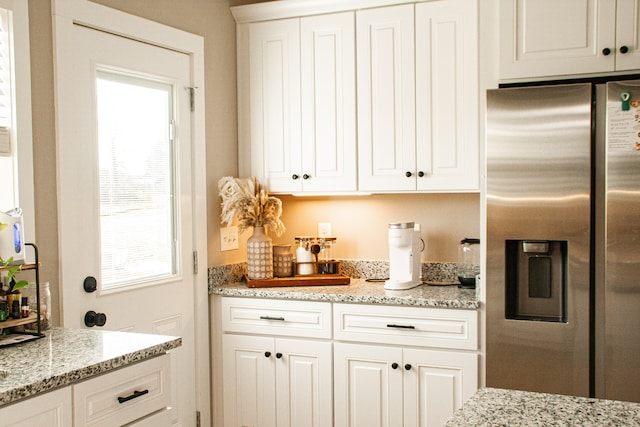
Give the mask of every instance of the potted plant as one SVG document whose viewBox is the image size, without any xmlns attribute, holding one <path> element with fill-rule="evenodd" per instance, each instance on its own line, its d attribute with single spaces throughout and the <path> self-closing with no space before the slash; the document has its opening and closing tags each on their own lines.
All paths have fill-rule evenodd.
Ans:
<svg viewBox="0 0 640 427">
<path fill-rule="evenodd" d="M 0 269 L 7 272 L 7 278 L 8 288 L 4 290 L 4 287 L 0 286 L 0 297 L 6 297 L 8 304 L 8 310 L 11 310 L 12 304 L 14 300 L 20 301 L 21 293 L 20 295 L 20 290 L 29 286 L 28 281 L 24 280 L 15 281 L 15 273 L 21 270 L 21 265 L 13 265 L 13 257 L 8 258 L 6 260 L 0 257 Z M 0 223 L 0 231 L 4 230 L 8 224 Z"/>
</svg>

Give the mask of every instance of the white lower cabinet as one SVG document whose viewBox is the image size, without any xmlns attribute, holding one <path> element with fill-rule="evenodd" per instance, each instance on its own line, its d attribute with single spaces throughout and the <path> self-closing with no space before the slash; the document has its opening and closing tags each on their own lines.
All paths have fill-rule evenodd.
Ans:
<svg viewBox="0 0 640 427">
<path fill-rule="evenodd" d="M 15 403 L 0 410 L 0 426 L 5 427 L 31 427 L 36 426 L 45 427 L 70 427 L 73 425 L 72 416 L 72 395 L 71 386 L 67 386 L 50 392 L 44 393 L 32 398 Z"/>
<path fill-rule="evenodd" d="M 290 427 L 306 426 L 313 427 L 332 426 L 332 347 L 331 342 L 257 336 L 248 336 L 228 334 L 223 337 L 223 366 L 225 426 L 248 426 L 265 427 L 269 426 Z"/>
<path fill-rule="evenodd" d="M 441 426 L 478 388 L 478 324 L 476 311 L 468 310 L 277 300 L 250 298 L 223 297 L 220 306 L 222 341 L 222 379 L 224 418 L 224 427 L 316 427 L 320 426 L 361 427 Z"/>
<path fill-rule="evenodd" d="M 9 426 L 68 427 L 103 426 L 108 427 L 125 425 L 130 426 L 148 426 L 159 427 L 172 425 L 169 409 L 170 399 L 170 356 L 166 354 L 154 358 L 118 369 L 77 383 L 32 397 L 7 406 L 0 409 L 0 427 Z"/>
<path fill-rule="evenodd" d="M 458 407 L 477 390 L 477 354 L 470 353 L 345 343 L 334 343 L 335 426 L 363 427 L 368 426 L 442 426 Z"/>
</svg>

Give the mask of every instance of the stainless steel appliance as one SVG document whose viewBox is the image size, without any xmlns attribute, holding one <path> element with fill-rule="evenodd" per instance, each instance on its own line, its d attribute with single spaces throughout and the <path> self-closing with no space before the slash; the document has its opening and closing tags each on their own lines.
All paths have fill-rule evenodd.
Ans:
<svg viewBox="0 0 640 427">
<path fill-rule="evenodd" d="M 487 302 L 487 386 L 596 397 L 640 402 L 640 80 L 570 83 L 490 90 L 487 95 L 487 267 L 485 275 Z"/>
</svg>

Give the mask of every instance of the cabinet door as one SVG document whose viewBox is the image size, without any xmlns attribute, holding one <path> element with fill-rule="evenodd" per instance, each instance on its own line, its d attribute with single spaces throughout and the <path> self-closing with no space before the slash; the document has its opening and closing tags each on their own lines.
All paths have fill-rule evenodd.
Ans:
<svg viewBox="0 0 640 427">
<path fill-rule="evenodd" d="M 617 0 L 617 4 L 616 9 L 617 17 L 616 21 L 617 25 L 616 30 L 616 71 L 631 70 L 636 70 L 640 68 L 640 0 Z"/>
<path fill-rule="evenodd" d="M 478 95 L 478 62 L 477 33 L 478 7 L 475 0 L 449 0 L 416 4 L 416 135 L 417 189 L 434 191 L 477 190 L 479 186 Z"/>
<path fill-rule="evenodd" d="M 223 357 L 224 423 L 225 427 L 253 426 L 258 427 L 276 427 L 275 375 L 274 339 L 265 337 L 230 335 L 223 335 Z"/>
<path fill-rule="evenodd" d="M 358 11 L 356 20 L 357 42 L 358 144 L 359 190 L 366 191 L 415 190 L 415 100 L 414 37 L 414 4 L 398 6 L 387 7 Z"/>
<path fill-rule="evenodd" d="M 501 0 L 500 12 L 501 32 L 501 64 L 500 75 L 502 79 L 562 75 L 612 71 L 615 63 L 615 22 L 616 0 Z M 606 47 L 612 52 L 607 55 L 602 53 Z"/>
<path fill-rule="evenodd" d="M 477 391 L 478 385 L 478 354 L 405 348 L 403 355 L 403 364 L 411 365 L 411 369 L 405 371 L 404 382 L 404 423 L 405 427 L 416 426 L 438 427 L 444 425 L 447 419 L 472 395 Z"/>
<path fill-rule="evenodd" d="M 285 339 L 276 339 L 276 363 L 277 425 L 281 427 L 331 427 L 333 422 L 332 389 L 332 346 L 330 342 Z"/>
<path fill-rule="evenodd" d="M 252 23 L 249 27 L 249 63 L 251 172 L 267 185 L 270 191 L 279 192 L 297 192 L 302 190 L 301 179 L 293 180 L 291 175 L 298 174 L 301 169 L 300 90 L 300 48 L 299 19 L 287 19 L 282 20 Z"/>
<path fill-rule="evenodd" d="M 325 191 L 340 192 L 357 190 L 356 172 L 355 93 L 355 33 L 354 12 L 339 13 L 301 18 L 301 33 L 302 137 L 302 169 L 297 172 L 302 178 L 302 187 L 304 192 L 316 192 Z"/>
<path fill-rule="evenodd" d="M 334 383 L 335 427 L 394 427 L 401 426 L 403 421 L 403 406 L 402 385 L 403 379 L 402 352 L 400 348 L 342 343 L 334 343 Z"/>
<path fill-rule="evenodd" d="M 36 396 L 4 407 L 0 410 L 0 426 L 5 427 L 31 427 L 36 426 L 59 427 L 71 427 L 73 422 L 72 409 L 72 395 L 71 386 L 44 393 Z"/>
</svg>

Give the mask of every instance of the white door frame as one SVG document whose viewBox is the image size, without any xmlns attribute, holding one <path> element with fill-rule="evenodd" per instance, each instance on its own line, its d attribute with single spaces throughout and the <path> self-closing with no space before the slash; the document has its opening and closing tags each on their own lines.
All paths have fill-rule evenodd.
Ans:
<svg viewBox="0 0 640 427">
<path fill-rule="evenodd" d="M 139 17 L 100 5 L 87 0 L 53 0 L 52 11 L 55 38 L 55 26 L 78 24 L 166 48 L 186 54 L 191 58 L 193 85 L 196 89 L 191 125 L 192 143 L 192 153 L 193 223 L 193 236 L 194 248 L 201 262 L 197 272 L 194 276 L 194 314 L 196 365 L 196 408 L 200 413 L 202 426 L 209 426 L 211 417 L 210 399 L 208 290 L 206 212 L 206 156 L 204 85 L 204 41 L 202 37 Z M 57 50 L 54 55 L 54 59 L 59 56 Z"/>
</svg>

